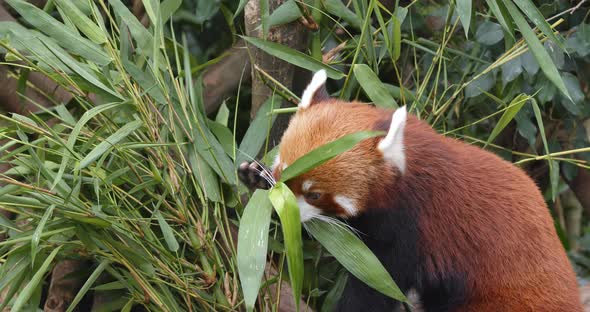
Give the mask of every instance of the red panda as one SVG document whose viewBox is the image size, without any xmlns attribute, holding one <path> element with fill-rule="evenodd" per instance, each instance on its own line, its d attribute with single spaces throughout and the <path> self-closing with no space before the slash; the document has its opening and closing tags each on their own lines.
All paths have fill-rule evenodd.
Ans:
<svg viewBox="0 0 590 312">
<path fill-rule="evenodd" d="M 322 71 L 316 73 L 303 95 L 297 111 L 282 138 L 272 174 L 277 180 L 284 169 L 305 154 L 318 147 L 348 134 L 363 130 L 387 130 L 386 136 L 364 140 L 352 149 L 286 183 L 298 198 L 302 222 L 325 215 L 343 217 L 350 226 L 361 232 L 360 236 L 388 270 L 402 291 L 417 290 L 425 311 L 495 312 L 500 311 L 582 311 L 575 275 L 555 230 L 551 216 L 537 186 L 522 170 L 492 153 L 437 133 L 426 123 L 407 113 L 405 107 L 392 111 L 357 102 L 347 102 L 329 97 L 325 89 L 326 73 Z M 401 305 L 350 276 L 336 311 L 396 311 Z M 258 165 L 245 163 L 239 169 L 240 177 L 248 184 L 261 186 Z"/>
</svg>

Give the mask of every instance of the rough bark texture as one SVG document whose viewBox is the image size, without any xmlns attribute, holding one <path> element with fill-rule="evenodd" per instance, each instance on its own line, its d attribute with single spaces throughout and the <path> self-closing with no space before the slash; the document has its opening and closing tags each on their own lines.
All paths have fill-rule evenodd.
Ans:
<svg viewBox="0 0 590 312">
<path fill-rule="evenodd" d="M 219 62 L 209 67 L 205 72 L 203 76 L 204 100 L 205 109 L 207 114 L 211 114 L 217 110 L 222 102 L 227 98 L 234 95 L 242 76 L 242 72 L 244 72 L 242 83 L 246 82 L 250 80 L 250 61 L 246 47 L 243 41 L 239 39 L 234 46 L 225 53 L 226 56 Z"/>
<path fill-rule="evenodd" d="M 85 278 L 81 276 L 77 276 L 75 273 L 84 268 L 84 262 L 77 260 L 65 260 L 58 263 L 53 270 L 50 287 L 48 292 L 48 296 L 45 302 L 44 311 L 49 312 L 62 312 L 66 311 L 73 299 L 84 282 Z"/>
<path fill-rule="evenodd" d="M 269 55 L 250 45 L 249 48 L 253 63 L 270 75 L 287 88 L 293 89 L 294 83 L 295 66 Z M 296 21 L 291 23 L 271 28 L 269 32 L 267 40 L 285 45 L 286 46 L 300 51 L 305 48 L 307 39 L 307 33 L 305 27 Z M 249 0 L 244 8 L 246 35 L 253 37 L 262 37 L 262 32 L 260 27 L 260 1 L 256 0 Z M 251 118 L 253 118 L 260 107 L 272 94 L 273 90 L 266 86 L 262 79 L 260 79 L 258 73 L 253 68 L 252 73 L 252 99 Z M 289 116 L 280 115 L 276 120 L 270 135 L 270 143 L 273 145 L 279 142 L 281 136 L 288 123 Z M 268 0 L 270 13 L 287 0 Z"/>
<path fill-rule="evenodd" d="M 251 62 L 270 75 L 280 83 L 293 91 L 296 70 L 295 66 L 272 56 L 248 44 Z M 266 39 L 297 50 L 303 50 L 306 45 L 307 34 L 304 27 L 298 21 L 271 28 Z M 262 38 L 260 5 L 260 0 L 249 0 L 244 9 L 246 35 L 253 37 Z M 252 65 L 251 73 L 252 85 L 252 95 L 251 118 L 255 116 L 262 104 L 273 94 L 273 90 L 266 85 Z M 297 311 L 291 293 L 291 289 L 287 283 L 281 281 L 281 292 L 277 294 L 276 288 L 272 287 L 269 294 L 276 303 L 276 295 L 281 297 L 279 311 Z M 276 120 L 270 134 L 270 144 L 274 146 L 279 142 L 283 132 L 288 124 L 289 116 L 281 115 Z M 273 11 L 287 0 L 268 0 L 269 12 Z M 266 273 L 272 275 L 277 275 L 276 271 L 268 262 Z M 313 311 L 301 300 L 300 305 L 300 311 Z M 283 100 L 281 107 L 285 104 Z"/>
</svg>

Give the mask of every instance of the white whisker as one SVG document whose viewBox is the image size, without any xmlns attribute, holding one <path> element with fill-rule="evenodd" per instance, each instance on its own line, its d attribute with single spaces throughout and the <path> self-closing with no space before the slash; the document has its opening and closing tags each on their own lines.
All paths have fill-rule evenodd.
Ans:
<svg viewBox="0 0 590 312">
<path fill-rule="evenodd" d="M 361 234 L 358 230 L 354 228 L 345 222 L 344 222 L 339 219 L 332 217 L 324 215 L 318 215 L 313 217 L 319 220 L 330 224 L 341 228 L 346 228 L 350 230 L 356 234 Z"/>
<path fill-rule="evenodd" d="M 276 183 L 276 181 L 272 175 L 272 173 L 268 170 L 266 166 L 265 166 L 255 159 L 252 160 L 257 163 L 260 167 L 262 172 L 263 171 L 273 182 L 273 185 L 277 184 Z"/>
<path fill-rule="evenodd" d="M 249 168 L 257 172 L 259 175 L 261 177 L 272 186 L 273 186 L 277 183 L 273 180 L 269 179 L 267 172 L 256 168 L 251 168 L 253 167 Z"/>
</svg>

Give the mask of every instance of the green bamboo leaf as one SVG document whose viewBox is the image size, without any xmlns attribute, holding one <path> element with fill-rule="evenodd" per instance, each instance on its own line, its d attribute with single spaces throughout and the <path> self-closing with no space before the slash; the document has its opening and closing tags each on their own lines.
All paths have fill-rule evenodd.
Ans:
<svg viewBox="0 0 590 312">
<path fill-rule="evenodd" d="M 556 44 L 564 51 L 564 47 L 562 41 L 558 38 L 551 26 L 546 20 L 535 4 L 530 0 L 512 0 L 522 11 L 543 33 L 547 37 Z"/>
<path fill-rule="evenodd" d="M 31 253 L 32 263 L 34 263 L 36 254 L 37 254 L 39 242 L 44 228 L 47 221 L 51 216 L 55 207 L 55 205 L 50 205 L 46 210 L 33 234 L 31 241 Z"/>
<path fill-rule="evenodd" d="M 192 173 L 194 177 L 199 184 L 206 198 L 213 202 L 223 202 L 219 186 L 219 182 L 217 176 L 214 171 L 197 151 L 194 144 L 189 147 L 188 154 L 188 158 Z"/>
<path fill-rule="evenodd" d="M 328 76 L 333 79 L 339 79 L 346 76 L 343 73 L 319 61 L 308 55 L 280 44 L 256 38 L 242 36 L 243 39 L 267 53 L 299 67 L 307 69 L 313 72 L 316 72 L 322 69 L 326 70 Z"/>
<path fill-rule="evenodd" d="M 81 216 L 78 214 L 70 213 L 72 212 L 63 211 L 62 213 L 67 217 L 81 223 L 85 223 L 93 225 L 104 228 L 110 227 L 111 223 L 107 220 L 103 219 L 99 217 L 89 217 Z"/>
<path fill-rule="evenodd" d="M 486 145 L 493 141 L 496 137 L 510 122 L 521 109 L 527 101 L 531 99 L 529 95 L 521 94 L 514 98 L 502 115 L 498 122 L 492 131 L 486 143 Z"/>
<path fill-rule="evenodd" d="M 238 4 L 238 6 L 233 16 L 233 19 L 235 19 L 242 11 L 246 4 L 248 0 L 240 0 Z"/>
<path fill-rule="evenodd" d="M 482 23 L 478 26 L 476 31 L 475 36 L 476 41 L 485 45 L 493 45 L 503 39 L 504 33 L 500 25 L 492 22 L 487 21 Z"/>
<path fill-rule="evenodd" d="M 272 108 L 280 105 L 280 101 L 277 96 L 273 95 L 266 101 L 263 104 L 259 109 L 254 119 L 248 128 L 239 146 L 238 154 L 236 157 L 236 165 L 240 165 L 244 161 L 251 158 L 255 158 L 264 144 L 265 141 L 277 115 L 275 114 L 271 114 Z"/>
<path fill-rule="evenodd" d="M 182 4 L 182 0 L 164 0 L 160 5 L 160 13 L 162 21 L 163 24 L 167 22 L 178 9 L 181 5 Z"/>
<path fill-rule="evenodd" d="M 385 51 L 388 51 L 393 58 L 393 48 L 392 39 L 390 35 L 389 30 L 387 26 L 384 21 L 383 17 L 381 13 L 381 10 L 378 5 L 374 2 L 373 9 L 376 17 L 379 24 L 380 32 L 383 37 L 386 49 L 381 49 L 381 52 L 379 58 L 379 62 L 385 53 Z"/>
<path fill-rule="evenodd" d="M 122 59 L 122 64 L 125 69 L 130 76 L 155 100 L 159 103 L 165 105 L 168 103 L 162 91 L 153 75 L 152 71 L 145 71 L 133 63 L 127 60 Z"/>
<path fill-rule="evenodd" d="M 353 67 L 353 71 L 357 80 L 363 89 L 376 106 L 386 108 L 397 108 L 398 104 L 388 91 L 388 90 L 383 84 L 380 80 L 378 76 L 372 71 L 370 67 L 365 64 L 355 64 Z"/>
<path fill-rule="evenodd" d="M 567 98 L 561 100 L 561 104 L 573 115 L 579 116 L 582 112 L 580 107 L 583 107 L 583 103 L 586 97 L 580 86 L 581 79 L 569 73 L 563 73 L 562 78 L 571 97 L 571 100 Z"/>
<path fill-rule="evenodd" d="M 467 39 L 470 26 L 471 21 L 472 9 L 472 0 L 457 0 L 456 4 L 457 6 L 457 12 L 465 33 Z"/>
<path fill-rule="evenodd" d="M 217 139 L 224 151 L 228 155 L 232 155 L 234 150 L 234 137 L 231 130 L 227 127 L 215 121 L 207 120 L 207 126 Z"/>
<path fill-rule="evenodd" d="M 535 99 L 531 97 L 531 101 L 534 113 L 540 133 L 541 138 L 543 143 L 546 155 L 549 155 L 550 153 L 549 145 L 547 140 L 540 108 L 539 107 Z M 559 175 L 558 169 L 554 168 L 554 162 L 549 156 L 548 160 L 550 175 L 550 180 L 552 200 L 555 201 L 557 193 L 557 183 L 554 183 L 555 177 Z"/>
<path fill-rule="evenodd" d="M 559 162 L 555 160 L 551 159 L 549 160 L 548 160 L 550 167 L 550 181 L 551 187 L 552 201 L 555 202 L 555 199 L 557 195 L 559 183 L 560 175 L 560 171 Z"/>
<path fill-rule="evenodd" d="M 122 20 L 126 23 L 132 36 L 137 42 L 142 43 L 147 47 L 151 47 L 153 39 L 152 34 L 148 31 L 128 8 L 119 0 L 109 0 L 109 4 L 112 6 L 115 13 L 120 16 Z"/>
<path fill-rule="evenodd" d="M 305 223 L 305 229 L 331 253 L 349 272 L 372 288 L 394 299 L 405 302 L 407 299 L 393 280 L 391 276 L 372 252 L 361 240 L 345 227 L 341 225 L 336 225 L 316 220 L 311 220 Z M 402 258 L 405 255 L 397 255 Z"/>
<path fill-rule="evenodd" d="M 230 114 L 230 110 L 229 109 L 224 101 L 219 108 L 218 112 L 215 118 L 215 122 L 227 128 Z"/>
<path fill-rule="evenodd" d="M 332 287 L 325 297 L 323 304 L 322 302 L 321 312 L 329 312 L 336 311 L 337 304 L 340 299 L 345 288 L 346 284 L 348 280 L 348 274 L 346 271 L 342 270 L 338 275 L 335 282 L 331 287 Z"/>
<path fill-rule="evenodd" d="M 302 14 L 299 8 L 295 2 L 295 0 L 288 0 L 282 4 L 276 9 L 272 13 L 269 17 L 268 20 L 269 27 L 273 27 L 273 26 L 286 24 L 296 20 L 303 15 Z"/>
<path fill-rule="evenodd" d="M 556 86 L 567 98 L 571 100 L 570 96 L 564 82 L 561 77 L 555 65 L 547 52 L 518 9 L 510 0 L 502 0 L 507 9 L 523 36 L 529 47 L 529 49 L 539 64 L 542 70 L 549 80 L 553 82 Z"/>
<path fill-rule="evenodd" d="M 78 170 L 86 167 L 95 160 L 101 156 L 109 149 L 116 144 L 125 138 L 133 132 L 138 129 L 143 125 L 143 121 L 139 120 L 135 120 L 123 126 L 98 145 L 80 161 L 80 163 L 78 166 Z"/>
<path fill-rule="evenodd" d="M 397 61 L 399 58 L 401 54 L 401 38 L 402 40 L 401 31 L 401 23 L 399 19 L 394 15 L 391 16 L 391 20 L 393 31 L 393 53 L 392 55 L 393 61 Z"/>
<path fill-rule="evenodd" d="M 386 135 L 383 131 L 362 131 L 346 135 L 338 139 L 321 146 L 311 151 L 297 160 L 286 168 L 281 174 L 281 181 L 287 181 L 305 172 L 317 167 L 340 154 L 353 148 L 358 143 L 369 138 Z"/>
<path fill-rule="evenodd" d="M 502 4 L 495 0 L 486 0 L 487 3 L 491 10 L 493 14 L 497 19 L 500 24 L 504 29 L 512 38 L 513 39 L 515 38 L 514 33 L 514 28 L 511 21 L 508 21 L 507 17 L 507 13 L 502 5 L 502 8 L 501 6 Z"/>
<path fill-rule="evenodd" d="M 159 210 L 157 210 L 153 213 L 156 217 L 161 230 L 165 241 L 170 251 L 175 252 L 179 249 L 179 244 L 175 237 L 174 232 L 172 228 L 164 218 L 161 214 Z"/>
<path fill-rule="evenodd" d="M 72 114 L 69 111 L 64 104 L 59 104 L 61 105 L 54 106 L 54 108 L 60 119 L 60 121 L 70 126 L 74 126 L 76 122 L 76 120 Z"/>
<path fill-rule="evenodd" d="M 7 3 L 20 13 L 23 18 L 37 29 L 48 35 L 50 37 L 60 43 L 60 45 L 78 55 L 99 65 L 104 66 L 111 62 L 110 57 L 98 46 L 89 40 L 79 36 L 72 32 L 63 24 L 58 21 L 42 10 L 31 4 L 21 0 L 7 0 Z"/>
<path fill-rule="evenodd" d="M 298 311 L 301 294 L 304 274 L 303 265 L 303 259 L 300 215 L 295 196 L 284 183 L 279 182 L 270 190 L 269 197 L 280 219 L 282 228 L 288 266 L 289 275 L 295 303 Z"/>
<path fill-rule="evenodd" d="M 5 290 L 6 286 L 17 284 L 20 286 L 20 282 L 17 281 L 22 277 L 26 276 L 30 269 L 31 259 L 23 253 L 21 257 L 17 254 L 13 254 L 9 255 L 5 263 L 3 263 L 1 272 L 0 273 L 1 278 L 0 283 L 0 291 L 2 291 L 7 299 L 12 298 L 12 296 L 7 296 L 7 292 Z M 5 311 L 4 306 L 11 300 L 2 300 L 5 302 L 0 305 L 1 311 Z"/>
<path fill-rule="evenodd" d="M 45 260 L 39 269 L 33 276 L 27 285 L 24 287 L 15 300 L 13 305 L 11 311 L 16 312 L 21 311 L 25 304 L 29 302 L 36 289 L 41 283 L 45 274 L 48 270 L 53 260 L 59 251 L 61 250 L 62 246 L 58 246 L 60 247 L 54 249 Z"/>
<path fill-rule="evenodd" d="M 160 17 L 157 11 L 159 11 L 159 1 L 156 2 L 152 0 L 142 0 L 143 6 L 144 4 L 145 11 L 150 19 L 152 23 L 156 24 L 158 20 L 156 20 Z"/>
<path fill-rule="evenodd" d="M 94 117 L 102 112 L 122 105 L 122 103 L 107 103 L 92 108 L 84 113 L 78 122 L 77 122 L 69 136 L 66 145 L 68 152 L 66 152 L 63 158 L 51 188 L 53 190 L 60 181 L 61 181 L 67 165 L 70 159 L 71 153 L 73 153 L 78 156 L 74 150 L 74 146 L 84 125 Z"/>
<path fill-rule="evenodd" d="M 80 289 L 70 304 L 66 311 L 67 312 L 72 312 L 75 308 L 98 278 L 110 263 L 110 260 L 104 259 L 93 272 L 88 278 L 84 284 Z"/>
<path fill-rule="evenodd" d="M 253 310 L 264 272 L 266 261 L 269 228 L 271 219 L 272 207 L 267 190 L 256 190 L 244 210 L 240 223 L 238 235 L 237 257 L 238 269 L 246 307 L 249 311 Z"/>
<path fill-rule="evenodd" d="M 13 119 L 32 126 L 38 128 L 39 126 L 35 121 L 28 117 L 21 115 L 17 113 L 12 113 L 12 117 Z"/>
<path fill-rule="evenodd" d="M 363 24 L 362 19 L 353 12 L 345 5 L 343 1 L 339 0 L 324 0 L 322 2 L 327 12 L 334 15 L 339 17 L 346 22 L 356 29 L 361 29 Z"/>
<path fill-rule="evenodd" d="M 115 290 L 124 289 L 127 287 L 124 282 L 120 281 L 113 281 L 115 282 L 110 282 L 99 285 L 96 286 L 92 288 L 92 290 L 99 291 L 104 291 Z"/>
<path fill-rule="evenodd" d="M 80 31 L 86 35 L 89 39 L 95 43 L 100 44 L 107 42 L 107 37 L 103 31 L 75 5 L 73 4 L 71 0 L 56 0 L 57 5 L 67 16 L 76 26 Z"/>
<path fill-rule="evenodd" d="M 108 93 L 119 99 L 123 100 L 124 99 L 118 92 L 102 83 L 95 75 L 86 69 L 84 65 L 76 61 L 68 55 L 65 54 L 57 48 L 54 43 L 50 41 L 46 41 L 45 44 L 47 48 L 65 64 L 71 69 L 91 84 Z"/>
<path fill-rule="evenodd" d="M 109 4 L 113 7 L 113 11 L 118 14 L 127 26 L 131 35 L 135 40 L 141 53 L 147 57 L 152 57 L 154 53 L 152 53 L 154 45 L 154 36 L 148 31 L 128 8 L 119 0 L 108 0 Z M 163 56 L 159 56 L 159 58 L 163 58 Z"/>
<path fill-rule="evenodd" d="M 92 1 L 73 1 L 73 2 L 77 7 L 84 14 L 88 16 L 92 14 L 94 8 L 95 12 L 99 12 L 98 11 L 96 6 L 93 7 L 93 4 L 90 2 Z"/>
<path fill-rule="evenodd" d="M 257 0 L 259 1 L 260 23 L 262 31 L 262 38 L 268 38 L 269 25 L 268 21 L 269 17 L 269 5 L 268 0 Z"/>
<path fill-rule="evenodd" d="M 48 69 L 55 68 L 64 69 L 65 71 L 69 70 L 54 54 L 47 50 L 46 46 L 42 42 L 53 40 L 37 31 L 24 28 L 23 26 L 15 22 L 0 22 L 0 33 L 4 37 L 6 37 L 11 47 L 17 50 L 30 59 L 38 61 L 39 68 Z M 6 56 L 9 57 L 10 53 Z"/>
</svg>

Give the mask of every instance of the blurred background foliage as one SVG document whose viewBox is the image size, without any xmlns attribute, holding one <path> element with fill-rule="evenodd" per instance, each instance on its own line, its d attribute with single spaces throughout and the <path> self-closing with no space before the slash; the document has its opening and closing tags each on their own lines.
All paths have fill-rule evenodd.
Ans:
<svg viewBox="0 0 590 312">
<path fill-rule="evenodd" d="M 249 196 L 237 180 L 235 165 L 254 156 L 267 161 L 287 122 L 290 109 L 315 70 L 327 68 L 332 79 L 327 86 L 332 95 L 349 100 L 357 99 L 389 107 L 404 105 L 442 133 L 489 149 L 528 171 L 544 193 L 562 241 L 576 267 L 582 286 L 590 271 L 590 142 L 590 76 L 590 4 L 585 1 L 431 1 L 251 0 L 38 1 L 2 0 L 0 36 L 4 59 L 0 68 L 1 125 L 0 224 L 0 310 L 97 311 L 220 311 L 245 309 L 237 271 L 235 239 L 243 208 Z M 305 272 L 302 308 L 331 312 L 346 281 L 346 272 L 319 244 L 307 237 L 304 241 Z M 280 227 L 274 215 L 270 228 L 268 263 L 257 304 L 258 310 L 293 310 Z"/>
</svg>

